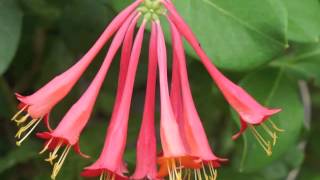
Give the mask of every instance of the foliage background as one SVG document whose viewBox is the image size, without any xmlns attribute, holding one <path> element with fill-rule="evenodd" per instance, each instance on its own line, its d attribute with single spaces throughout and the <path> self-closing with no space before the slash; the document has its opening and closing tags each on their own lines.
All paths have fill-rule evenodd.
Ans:
<svg viewBox="0 0 320 180">
<path fill-rule="evenodd" d="M 190 80 L 194 97 L 211 143 L 218 155 L 230 158 L 230 162 L 219 170 L 220 179 L 240 179 L 264 180 L 291 179 L 314 180 L 320 179 L 320 142 L 318 138 L 320 129 L 320 69 L 320 1 L 314 0 L 174 0 L 178 9 L 197 35 L 207 53 L 222 70 L 233 80 L 239 83 L 265 105 L 283 108 L 283 112 L 272 119 L 287 131 L 281 134 L 272 158 L 266 156 L 249 133 L 234 143 L 230 136 L 238 130 L 237 117 L 233 114 L 190 48 L 188 46 Z M 121 8 L 129 4 L 131 0 L 0 0 L 0 151 L 0 179 L 12 180 L 19 179 L 49 179 L 51 167 L 37 153 L 42 147 L 42 142 L 34 137 L 29 138 L 20 149 L 15 146 L 14 135 L 16 128 L 9 120 L 16 109 L 17 102 L 13 96 L 14 92 L 30 94 L 70 66 L 86 52 L 105 27 Z M 83 151 L 93 156 L 92 160 L 84 160 L 71 153 L 58 179 L 83 179 L 78 175 L 82 168 L 90 163 L 98 156 L 104 140 L 104 135 L 111 112 L 117 83 L 118 60 L 115 60 L 95 108 L 94 115 L 81 138 L 81 144 Z M 145 41 L 143 56 L 140 64 L 136 83 L 131 115 L 128 144 L 125 156 L 130 169 L 134 169 L 135 157 L 135 143 L 139 129 L 143 103 L 146 78 L 147 41 Z M 98 68 L 104 53 L 97 59 L 67 98 L 55 108 L 51 117 L 55 126 L 63 115 L 87 87 Z"/>
</svg>

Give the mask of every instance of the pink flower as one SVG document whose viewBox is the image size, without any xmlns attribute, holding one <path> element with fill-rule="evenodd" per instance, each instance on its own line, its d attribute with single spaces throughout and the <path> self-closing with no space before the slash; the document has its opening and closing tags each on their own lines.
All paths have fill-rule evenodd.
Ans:
<svg viewBox="0 0 320 180">
<path fill-rule="evenodd" d="M 172 38 L 174 55 L 173 62 L 173 72 L 178 72 L 175 79 L 172 81 L 176 83 L 176 85 L 172 87 L 172 90 L 181 92 L 180 97 L 177 101 L 181 102 L 177 104 L 183 109 L 177 112 L 181 114 L 177 116 L 180 118 L 179 125 L 187 146 L 188 146 L 188 150 L 191 155 L 200 159 L 202 163 L 202 168 L 204 169 L 205 177 L 211 177 L 215 179 L 217 172 L 213 169 L 220 167 L 220 163 L 228 160 L 226 159 L 220 158 L 215 155 L 212 151 L 209 143 L 206 136 L 205 132 L 193 101 L 192 94 L 190 88 L 187 71 L 186 62 L 182 41 L 180 35 L 175 26 L 171 21 L 169 21 L 171 29 Z M 210 172 L 210 176 L 207 175 L 205 169 L 205 165 L 208 165 Z"/>
<path fill-rule="evenodd" d="M 30 134 L 40 122 L 43 118 L 49 130 L 51 130 L 49 123 L 49 115 L 53 107 L 63 99 L 70 91 L 76 83 L 92 61 L 105 44 L 110 38 L 119 28 L 123 23 L 131 12 L 140 4 L 141 0 L 137 1 L 123 11 L 113 20 L 90 50 L 74 65 L 63 73 L 56 77 L 48 83 L 33 94 L 29 96 L 24 96 L 16 94 L 18 100 L 21 102 L 19 106 L 21 110 L 13 116 L 12 120 L 17 122 L 17 125 L 24 124 L 24 126 L 20 128 L 16 135 L 19 140 L 17 141 L 17 145 L 20 145 Z M 26 135 L 22 138 L 21 137 L 26 131 Z M 31 120 L 28 124 L 27 122 L 30 117 Z M 26 115 L 21 115 L 24 111 Z"/>
<path fill-rule="evenodd" d="M 183 142 L 183 138 L 180 133 L 179 127 L 174 115 L 170 99 L 168 86 L 167 69 L 167 61 L 166 48 L 162 30 L 161 26 L 159 21 L 156 21 L 157 25 L 157 51 L 158 59 L 160 88 L 161 110 L 160 134 L 163 152 L 162 158 L 161 156 L 158 161 L 160 165 L 160 169 L 158 173 L 158 177 L 163 177 L 169 174 L 170 177 L 173 177 L 178 179 L 182 178 L 182 167 L 193 168 L 199 168 L 200 166 L 195 160 L 196 158 L 191 156 L 188 153 Z M 179 173 L 176 169 L 180 169 Z"/>
<path fill-rule="evenodd" d="M 89 120 L 92 113 L 93 108 L 102 85 L 111 63 L 124 38 L 126 32 L 131 21 L 135 14 L 132 14 L 125 22 L 119 30 L 113 40 L 109 50 L 103 63 L 100 69 L 96 75 L 94 79 L 86 91 L 81 97 L 71 108 L 64 117 L 59 124 L 57 128 L 50 132 L 38 133 L 38 137 L 48 140 L 43 151 L 40 152 L 42 153 L 47 150 L 47 149 L 53 151 L 47 160 L 52 164 L 54 159 L 56 158 L 59 150 L 62 145 L 66 145 L 66 149 L 62 154 L 58 162 L 54 164 L 53 172 L 51 178 L 55 179 L 64 162 L 69 151 L 70 147 L 74 146 L 76 151 L 81 155 L 85 157 L 89 157 L 80 152 L 79 143 L 79 138 L 81 133 Z"/>
<path fill-rule="evenodd" d="M 134 43 L 130 59 L 127 73 L 121 99 L 120 100 L 118 110 L 113 112 L 111 122 L 108 129 L 105 142 L 104 147 L 98 159 L 95 163 L 88 167 L 86 167 L 82 173 L 82 176 L 94 177 L 95 176 L 100 176 L 100 178 L 104 179 L 108 177 L 111 179 L 126 179 L 122 171 L 122 158 L 124 151 L 126 143 L 129 113 L 131 100 L 136 72 L 140 54 L 146 21 L 143 22 L 139 30 Z"/>
<path fill-rule="evenodd" d="M 151 179 L 157 179 L 157 167 L 156 140 L 154 120 L 155 106 L 155 92 L 156 88 L 157 66 L 157 39 L 156 24 L 152 21 L 152 26 L 150 43 L 149 48 L 149 56 L 148 75 L 146 95 L 143 118 L 138 140 L 137 145 L 137 160 L 135 173 L 130 177 L 133 179 L 142 179 L 146 178 Z"/>
<path fill-rule="evenodd" d="M 180 16 L 175 9 L 172 3 L 161 0 L 161 1 L 169 11 L 168 19 L 173 22 L 179 31 L 186 39 L 190 44 L 198 55 L 211 76 L 229 103 L 238 113 L 240 117 L 241 125 L 240 132 L 233 136 L 233 139 L 235 139 L 241 135 L 248 126 L 249 126 L 253 134 L 269 156 L 272 152 L 272 144 L 264 139 L 255 128 L 256 125 L 261 125 L 267 132 L 273 140 L 273 146 L 275 143 L 277 138 L 276 131 L 283 131 L 277 127 L 270 119 L 269 122 L 274 131 L 268 125 L 264 123 L 269 117 L 281 111 L 281 109 L 269 109 L 261 105 L 253 98 L 243 89 L 232 82 L 221 73 L 211 62 L 211 61 L 202 49 L 196 38 L 188 26 Z"/>
</svg>

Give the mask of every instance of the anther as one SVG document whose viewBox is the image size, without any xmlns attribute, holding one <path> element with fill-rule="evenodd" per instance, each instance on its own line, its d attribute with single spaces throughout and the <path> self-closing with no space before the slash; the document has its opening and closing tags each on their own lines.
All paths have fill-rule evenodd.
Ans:
<svg viewBox="0 0 320 180">
<path fill-rule="evenodd" d="M 270 156 L 272 155 L 272 147 L 269 141 L 267 142 L 259 133 L 252 124 L 251 126 L 250 124 L 250 129 L 253 131 L 251 131 L 261 146 L 265 151 L 269 157 Z"/>
<path fill-rule="evenodd" d="M 280 132 L 284 132 L 285 130 L 278 127 L 277 126 L 271 119 L 268 121 L 276 131 Z"/>
<path fill-rule="evenodd" d="M 28 106 L 26 104 L 22 109 L 17 112 L 11 119 L 13 122 Z"/>
<path fill-rule="evenodd" d="M 53 171 L 51 176 L 51 180 L 52 179 L 54 180 L 59 172 L 69 152 L 71 147 L 71 145 L 68 145 L 63 152 L 59 160 L 59 161 L 54 164 Z"/>
<path fill-rule="evenodd" d="M 41 154 L 42 154 L 47 150 L 53 139 L 52 137 L 47 143 L 45 147 L 38 153 Z"/>
<path fill-rule="evenodd" d="M 26 115 L 22 117 L 18 120 L 19 119 L 15 119 L 13 120 L 17 123 L 17 127 L 18 126 L 26 121 L 30 115 L 28 114 L 26 114 Z"/>
<path fill-rule="evenodd" d="M 50 163 L 52 166 L 53 164 L 53 160 L 57 158 L 58 157 L 57 153 L 62 145 L 63 143 L 61 140 L 55 148 L 54 151 L 49 153 L 49 157 L 46 159 L 44 160 Z"/>
<path fill-rule="evenodd" d="M 41 119 L 33 119 L 37 121 L 33 121 L 36 122 L 35 124 L 33 123 L 31 124 L 34 124 L 33 126 L 27 133 L 23 138 L 16 142 L 16 145 L 19 146 L 20 146 L 25 139 L 29 136 L 38 125 L 40 123 Z M 19 133 L 18 137 L 20 138 L 21 133 L 20 135 Z M 24 129 L 23 133 L 25 131 Z"/>
</svg>

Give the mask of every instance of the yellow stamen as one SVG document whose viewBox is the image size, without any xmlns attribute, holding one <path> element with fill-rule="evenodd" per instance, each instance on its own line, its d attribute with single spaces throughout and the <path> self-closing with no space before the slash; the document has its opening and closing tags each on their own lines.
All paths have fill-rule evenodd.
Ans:
<svg viewBox="0 0 320 180">
<path fill-rule="evenodd" d="M 53 171 L 51 177 L 52 180 L 54 180 L 59 172 L 69 152 L 71 147 L 71 145 L 70 145 L 66 146 L 66 147 L 61 156 L 59 159 L 59 161 L 54 164 Z"/>
<path fill-rule="evenodd" d="M 175 159 L 172 159 L 171 162 L 172 162 L 172 166 L 175 177 L 174 179 L 178 180 L 182 180 L 181 172 L 180 174 L 177 170 Z"/>
<path fill-rule="evenodd" d="M 194 170 L 194 174 L 195 180 L 199 179 L 197 177 L 197 175 L 196 170 L 194 168 L 193 172 Z"/>
<path fill-rule="evenodd" d="M 196 171 L 199 178 L 199 180 L 202 180 L 202 178 L 200 169 L 197 169 Z"/>
<path fill-rule="evenodd" d="M 210 174 L 210 180 L 216 180 L 217 176 L 217 170 L 215 170 L 212 164 L 213 163 L 209 163 L 209 168 L 211 176 Z"/>
<path fill-rule="evenodd" d="M 276 131 L 280 132 L 284 132 L 286 130 L 279 128 L 271 119 L 269 120 L 268 121 Z"/>
<path fill-rule="evenodd" d="M 41 119 L 33 119 L 29 124 L 24 127 L 23 127 L 17 132 L 16 137 L 18 137 L 20 140 L 15 143 L 17 144 L 15 145 L 20 146 L 23 141 L 29 136 L 38 125 L 40 123 Z M 20 139 L 21 134 L 30 128 L 31 126 L 31 128 L 26 134 L 23 138 Z"/>
<path fill-rule="evenodd" d="M 15 123 L 16 121 L 17 126 L 18 126 L 23 123 L 27 121 L 27 120 L 30 115 L 28 114 L 25 115 L 19 119 L 14 119 Z"/>
<path fill-rule="evenodd" d="M 271 145 L 269 141 L 267 142 L 262 136 L 255 128 L 253 125 L 249 125 L 251 130 L 253 131 L 251 131 L 261 146 L 265 151 L 269 157 L 270 156 L 272 155 L 272 149 Z"/>
<path fill-rule="evenodd" d="M 100 176 L 100 180 L 108 180 L 109 179 L 109 175 L 108 172 L 102 172 L 102 174 Z"/>
<path fill-rule="evenodd" d="M 269 137 L 270 135 L 273 141 L 273 146 L 275 146 L 276 142 L 278 137 L 276 132 L 272 132 L 272 131 L 266 124 L 262 123 L 261 125 L 263 128 L 267 133 L 268 135 L 269 133 Z"/>
<path fill-rule="evenodd" d="M 38 153 L 41 154 L 42 154 L 46 151 L 53 140 L 53 138 L 51 138 L 47 143 L 45 147 Z"/>
<path fill-rule="evenodd" d="M 17 112 L 11 119 L 12 121 L 16 120 L 16 118 L 29 106 L 25 105 L 22 109 Z"/>
<path fill-rule="evenodd" d="M 190 169 L 186 170 L 188 171 L 188 180 L 192 179 L 191 178 L 191 170 Z"/>
<path fill-rule="evenodd" d="M 205 166 L 202 162 L 202 168 L 205 179 L 205 180 L 209 180 L 209 178 L 206 171 Z"/>
<path fill-rule="evenodd" d="M 46 159 L 44 160 L 50 163 L 52 166 L 53 164 L 53 160 L 57 158 L 58 156 L 57 152 L 58 152 L 63 143 L 61 140 L 55 148 L 54 151 L 49 153 L 49 157 Z"/>
<path fill-rule="evenodd" d="M 16 138 L 20 139 L 21 135 L 31 127 L 38 121 L 38 119 L 35 119 L 31 120 L 28 124 L 24 126 L 19 129 L 15 136 Z"/>
</svg>

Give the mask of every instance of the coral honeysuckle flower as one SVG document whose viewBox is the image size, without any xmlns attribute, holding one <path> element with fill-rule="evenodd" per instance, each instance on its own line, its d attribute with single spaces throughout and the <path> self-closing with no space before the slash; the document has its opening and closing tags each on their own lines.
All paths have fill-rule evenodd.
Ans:
<svg viewBox="0 0 320 180">
<path fill-rule="evenodd" d="M 87 156 L 81 153 L 80 150 L 78 141 L 81 133 L 90 118 L 95 103 L 100 90 L 112 61 L 124 38 L 126 32 L 132 19 L 136 14 L 135 12 L 126 20 L 115 36 L 110 47 L 110 48 L 102 65 L 91 84 L 85 92 L 81 97 L 71 108 L 66 114 L 59 124 L 57 128 L 50 132 L 38 133 L 38 137 L 42 138 L 47 140 L 46 144 L 44 148 L 40 153 L 41 154 L 47 150 L 53 151 L 46 160 L 52 164 L 54 160 L 58 157 L 57 153 L 62 146 L 66 146 L 58 161 L 54 164 L 52 173 L 51 178 L 55 179 L 63 164 L 71 147 L 74 146 L 76 151 L 82 156 L 87 157 Z"/>
<path fill-rule="evenodd" d="M 122 171 L 122 158 L 125 148 L 126 143 L 129 114 L 132 95 L 136 72 L 139 60 L 141 50 L 145 27 L 147 21 L 144 19 L 141 25 L 137 34 L 134 42 L 132 51 L 129 62 L 127 74 L 125 79 L 125 83 L 120 101 L 119 105 L 118 110 L 113 112 L 111 119 L 112 119 L 108 129 L 104 146 L 99 158 L 95 163 L 90 166 L 85 168 L 81 175 L 91 177 L 100 176 L 100 179 L 126 179 Z"/>
<path fill-rule="evenodd" d="M 254 136 L 265 151 L 268 155 L 272 155 L 272 148 L 276 143 L 277 136 L 277 132 L 282 132 L 283 130 L 277 127 L 275 123 L 272 120 L 266 121 L 269 117 L 281 111 L 281 109 L 269 109 L 261 105 L 242 88 L 238 86 L 232 82 L 221 73 L 211 62 L 209 58 L 202 49 L 199 43 L 191 30 L 178 13 L 170 1 L 161 0 L 161 1 L 168 11 L 168 19 L 173 22 L 181 34 L 188 41 L 200 58 L 205 67 L 229 103 L 238 113 L 240 117 L 241 125 L 240 132 L 233 136 L 233 140 L 237 138 L 249 127 Z M 272 139 L 273 143 L 267 140 L 257 131 L 255 127 L 260 124 L 263 128 Z"/>
<path fill-rule="evenodd" d="M 130 177 L 133 179 L 142 179 L 146 178 L 151 179 L 157 179 L 157 167 L 156 140 L 154 119 L 155 119 L 154 115 L 155 111 L 155 93 L 156 89 L 157 67 L 157 42 L 156 23 L 152 22 L 151 36 L 150 40 L 149 51 L 149 56 L 148 75 L 146 92 L 143 118 L 138 140 L 137 143 L 137 155 L 136 168 L 135 173 Z"/>
<path fill-rule="evenodd" d="M 133 10 L 140 4 L 141 0 L 137 1 L 127 8 L 120 13 L 110 24 L 89 51 L 74 65 L 66 71 L 58 76 L 57 76 L 52 80 L 33 94 L 28 96 L 23 96 L 19 94 L 16 94 L 17 98 L 20 102 L 19 108 L 20 110 L 12 117 L 12 121 L 16 122 L 18 126 L 23 125 L 16 134 L 17 142 L 18 146 L 27 138 L 40 122 L 43 119 L 49 130 L 51 130 L 49 123 L 49 116 L 50 112 L 54 106 L 62 100 L 70 91 L 93 60 L 102 48 L 110 38 L 119 28 Z M 29 118 L 31 121 L 27 122 Z M 25 135 L 22 137 L 23 133 Z"/>
<path fill-rule="evenodd" d="M 156 20 L 157 28 L 157 49 L 159 72 L 160 90 L 161 110 L 160 133 L 161 140 L 163 152 L 162 158 L 161 156 L 158 161 L 160 165 L 160 169 L 158 173 L 158 177 L 163 177 L 169 174 L 169 179 L 182 179 L 182 168 L 197 168 L 201 167 L 199 163 L 195 161 L 197 157 L 192 157 L 187 151 L 184 144 L 182 135 L 181 136 L 178 124 L 175 118 L 169 94 L 168 82 L 167 73 L 167 62 L 166 47 L 162 30 L 160 22 Z"/>
<path fill-rule="evenodd" d="M 216 168 L 220 167 L 220 163 L 228 160 L 226 159 L 220 158 L 215 155 L 212 151 L 209 143 L 206 136 L 205 131 L 202 125 L 200 118 L 198 114 L 193 100 L 191 91 L 189 83 L 185 56 L 182 41 L 180 35 L 175 26 L 171 21 L 169 21 L 171 29 L 174 56 L 173 61 L 173 71 L 178 73 L 173 81 L 177 85 L 173 86 L 176 90 L 181 92 L 180 97 L 177 101 L 182 101 L 176 104 L 181 104 L 182 109 L 177 113 L 181 113 L 179 123 L 179 125 L 186 143 L 188 147 L 188 150 L 191 155 L 200 159 L 202 163 L 202 167 L 203 171 L 200 169 L 194 169 L 194 174 L 198 176 L 199 179 L 201 179 L 202 175 L 206 178 L 212 179 L 216 179 L 217 175 Z M 189 174 L 192 171 L 188 171 Z"/>
</svg>

